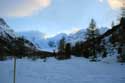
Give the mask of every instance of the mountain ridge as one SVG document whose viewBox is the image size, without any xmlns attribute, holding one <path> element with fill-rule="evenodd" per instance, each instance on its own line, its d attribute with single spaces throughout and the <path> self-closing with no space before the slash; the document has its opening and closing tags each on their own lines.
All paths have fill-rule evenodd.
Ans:
<svg viewBox="0 0 125 83">
<path fill-rule="evenodd" d="M 28 40 L 32 41 L 32 43 L 33 43 L 38 46 L 37 47 L 41 48 L 41 49 L 44 49 L 44 48 L 52 48 L 52 50 L 51 51 L 58 48 L 59 41 L 64 37 L 66 40 L 67 43 L 71 43 L 73 46 L 76 42 L 85 41 L 85 34 L 86 34 L 86 29 L 82 29 L 74 33 L 71 33 L 67 35 L 66 33 L 61 33 L 54 36 L 53 37 L 46 38 L 44 37 L 45 36 L 44 33 L 38 31 L 25 31 L 25 32 L 16 32 L 22 36 L 26 37 Z M 108 28 L 105 27 L 103 27 L 99 29 L 101 34 L 102 34 L 108 30 Z M 53 45 L 52 46 L 49 46 L 49 43 L 53 43 Z M 36 35 L 36 34 L 39 34 L 39 35 Z M 32 32 L 34 33 L 32 34 Z M 27 36 L 27 34 L 29 35 Z M 36 42 L 35 40 L 37 40 Z M 35 35 L 32 35 L 35 34 Z M 31 33 L 29 34 L 29 33 Z M 53 47 L 52 47 L 53 46 Z"/>
</svg>

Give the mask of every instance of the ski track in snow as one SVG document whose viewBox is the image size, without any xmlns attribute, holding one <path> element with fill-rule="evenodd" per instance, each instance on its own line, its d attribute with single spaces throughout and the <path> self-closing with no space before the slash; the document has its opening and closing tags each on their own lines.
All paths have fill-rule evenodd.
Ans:
<svg viewBox="0 0 125 83">
<path fill-rule="evenodd" d="M 17 68 L 16 79 L 16 83 L 125 83 L 125 64 L 123 64 L 115 62 L 108 62 L 106 63 L 105 61 L 97 62 L 89 62 L 89 60 L 88 59 L 80 58 L 73 57 L 72 59 L 68 60 L 59 61 L 53 58 L 48 58 L 46 62 L 43 62 L 42 58 L 35 61 L 34 61 L 27 59 L 18 59 L 17 62 Z M 13 60 L 8 60 L 6 61 L 0 61 L 0 83 L 13 83 Z"/>
</svg>

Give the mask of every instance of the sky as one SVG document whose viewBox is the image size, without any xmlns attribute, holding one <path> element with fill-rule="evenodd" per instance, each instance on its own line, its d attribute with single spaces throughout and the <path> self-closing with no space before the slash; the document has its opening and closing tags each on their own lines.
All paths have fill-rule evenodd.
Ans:
<svg viewBox="0 0 125 83">
<path fill-rule="evenodd" d="M 112 21 L 116 22 L 117 21 L 119 16 L 119 12 L 116 10 L 122 6 L 120 1 L 123 1 L 121 0 L 0 0 L 0 17 L 5 19 L 10 27 L 16 31 L 16 32 L 29 31 L 39 31 L 45 33 L 49 38 L 49 36 L 53 36 L 59 33 L 65 33 L 69 34 L 69 33 L 77 31 L 80 29 L 84 29 L 88 27 L 91 19 L 93 18 L 96 22 L 98 28 L 103 27 L 108 27 L 110 28 Z"/>
</svg>

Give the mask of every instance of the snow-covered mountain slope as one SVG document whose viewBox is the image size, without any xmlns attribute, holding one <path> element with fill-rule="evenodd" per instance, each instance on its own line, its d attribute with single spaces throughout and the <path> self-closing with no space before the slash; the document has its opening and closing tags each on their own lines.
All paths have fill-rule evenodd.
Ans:
<svg viewBox="0 0 125 83">
<path fill-rule="evenodd" d="M 27 31 L 23 32 L 18 32 L 17 34 L 20 36 L 22 36 L 30 41 L 35 45 L 36 45 L 36 47 L 42 50 L 47 50 L 47 51 L 51 49 L 49 45 L 48 46 L 48 42 L 45 37 L 45 34 L 42 33 L 38 31 Z"/>
<path fill-rule="evenodd" d="M 66 38 L 68 35 L 64 33 L 59 33 L 61 34 L 57 34 L 56 36 L 46 39 L 50 41 L 56 41 L 54 42 L 58 41 L 64 37 Z"/>
<path fill-rule="evenodd" d="M 82 29 L 78 31 L 79 32 L 69 34 L 67 38 L 66 37 L 66 41 L 72 44 L 73 46 L 76 42 L 81 41 L 85 41 L 85 37 L 86 31 L 85 29 Z"/>
<path fill-rule="evenodd" d="M 25 31 L 23 32 L 18 32 L 19 35 L 23 35 L 25 37 L 29 38 L 33 40 L 39 38 L 40 39 L 44 39 L 45 36 L 46 35 L 38 31 Z"/>
<path fill-rule="evenodd" d="M 107 27 L 103 27 L 99 28 L 99 30 L 100 34 L 104 34 L 108 29 Z"/>
<path fill-rule="evenodd" d="M 47 40 L 56 42 L 56 45 L 58 45 L 57 41 L 58 42 L 60 42 L 58 41 L 64 37 L 65 37 L 66 42 L 68 42 L 72 44 L 73 45 L 77 42 L 81 41 L 85 41 L 86 29 L 82 29 L 74 33 L 69 33 L 71 34 L 67 35 L 63 33 L 60 34 L 55 36 L 55 37 L 50 38 Z M 109 28 L 103 27 L 99 29 L 100 33 L 101 34 L 105 33 L 108 29 Z"/>
<path fill-rule="evenodd" d="M 52 51 L 58 47 L 58 44 L 60 40 L 64 37 L 67 39 L 68 35 L 64 33 L 61 33 L 53 37 L 49 38 L 45 38 L 45 34 L 42 33 L 38 31 L 27 31 L 23 32 L 18 32 L 16 33 L 20 36 L 22 36 L 30 41 L 38 47 L 39 49 L 48 51 Z"/>
<path fill-rule="evenodd" d="M 64 37 L 65 38 L 69 37 L 68 36 L 68 35 L 64 33 L 61 33 L 53 37 L 47 39 L 49 45 L 50 43 L 54 44 L 51 46 L 57 48 L 60 40 Z"/>
<path fill-rule="evenodd" d="M 85 41 L 85 39 L 86 29 L 82 29 L 77 32 L 73 33 L 72 33 L 68 35 L 64 33 L 57 34 L 56 36 L 49 38 L 45 38 L 45 34 L 42 33 L 38 31 L 33 31 L 19 32 L 17 33 L 20 35 L 31 41 L 33 42 L 31 43 L 34 43 L 38 48 L 43 49 L 47 49 L 45 50 L 49 49 L 50 51 L 50 48 L 52 52 L 53 49 L 57 49 L 58 45 L 60 40 L 64 37 L 66 41 L 67 42 L 71 43 L 73 46 L 76 42 L 81 41 Z M 107 28 L 100 28 L 100 33 L 102 34 L 108 30 Z"/>
<path fill-rule="evenodd" d="M 15 32 L 12 30 L 2 18 L 0 18 L 0 36 L 2 36 L 2 37 L 10 39 L 11 38 L 15 38 L 16 36 Z"/>
<path fill-rule="evenodd" d="M 13 55 L 19 53 L 25 54 L 32 53 L 34 53 L 32 52 L 36 50 L 36 49 L 35 45 L 26 39 L 22 38 L 22 37 L 17 35 L 17 33 L 12 30 L 5 21 L 4 19 L 0 18 L 0 54 L 3 55 Z M 23 46 L 23 50 L 26 49 L 28 50 L 24 52 L 25 51 L 19 50 L 22 49 Z M 31 52 L 28 52 L 29 51 Z"/>
</svg>

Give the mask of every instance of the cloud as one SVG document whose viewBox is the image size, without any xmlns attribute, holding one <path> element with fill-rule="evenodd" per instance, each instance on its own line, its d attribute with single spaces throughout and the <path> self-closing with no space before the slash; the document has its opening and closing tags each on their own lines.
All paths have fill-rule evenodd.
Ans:
<svg viewBox="0 0 125 83">
<path fill-rule="evenodd" d="M 109 5 L 114 9 L 115 9 L 123 7 L 125 7 L 125 6 L 123 6 L 123 3 L 125 3 L 125 0 L 108 0 Z"/>
<path fill-rule="evenodd" d="M 123 2 L 125 4 L 125 0 L 107 0 L 109 4 L 111 7 L 111 8 L 116 9 L 120 9 L 118 8 L 125 7 L 125 5 L 123 6 Z M 103 3 L 105 1 L 103 0 L 97 0 L 101 3 Z"/>
<path fill-rule="evenodd" d="M 51 1 L 52 0 L 0 0 L 0 16 L 8 16 L 21 17 L 33 15 L 35 13 L 39 12 L 39 10 L 42 10 L 48 7 L 49 5 L 50 7 Z"/>
</svg>

